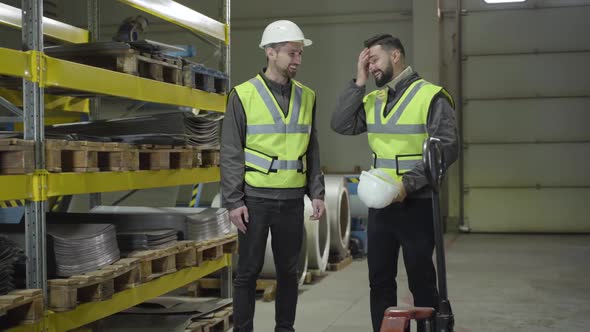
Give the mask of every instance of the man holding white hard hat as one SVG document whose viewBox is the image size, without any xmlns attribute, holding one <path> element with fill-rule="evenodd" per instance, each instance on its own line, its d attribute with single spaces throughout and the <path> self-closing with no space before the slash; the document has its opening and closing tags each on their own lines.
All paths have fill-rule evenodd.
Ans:
<svg viewBox="0 0 590 332">
<path fill-rule="evenodd" d="M 444 88 L 425 81 L 405 63 L 405 50 L 399 39 L 387 34 L 381 34 L 368 39 L 358 59 L 356 80 L 350 81 L 341 95 L 331 121 L 332 130 L 344 135 L 356 135 L 366 132 L 373 155 L 372 171 L 362 173 L 358 187 L 359 198 L 369 207 L 368 241 L 368 256 L 371 315 L 373 331 L 379 332 L 385 309 L 397 305 L 397 265 L 400 246 L 402 250 L 409 286 L 414 298 L 414 306 L 437 308 L 438 304 L 436 274 L 432 260 L 434 246 L 433 227 L 432 192 L 425 175 L 422 160 L 422 144 L 427 137 L 438 137 L 441 141 L 447 166 L 457 160 L 458 148 L 458 136 L 452 98 Z M 373 76 L 378 89 L 365 95 L 365 86 L 370 72 Z M 419 325 L 419 331 L 424 328 Z"/>
<path fill-rule="evenodd" d="M 269 24 L 263 32 L 260 48 L 264 50 L 268 66 L 252 79 L 237 86 L 230 93 L 223 123 L 221 153 L 221 187 L 223 206 L 229 210 L 231 222 L 238 228 L 238 260 L 233 297 L 234 307 L 233 332 L 253 331 L 256 281 L 264 263 L 267 238 L 270 231 L 276 271 L 277 285 L 275 305 L 275 332 L 292 331 L 295 319 L 298 291 L 297 264 L 304 233 L 304 196 L 308 195 L 312 201 L 313 212 L 312 219 L 319 219 L 324 212 L 324 181 L 320 169 L 319 148 L 314 120 L 316 100 L 314 91 L 294 79 L 302 60 L 303 47 L 311 45 L 311 40 L 305 38 L 299 27 L 291 21 L 281 20 Z"/>
</svg>

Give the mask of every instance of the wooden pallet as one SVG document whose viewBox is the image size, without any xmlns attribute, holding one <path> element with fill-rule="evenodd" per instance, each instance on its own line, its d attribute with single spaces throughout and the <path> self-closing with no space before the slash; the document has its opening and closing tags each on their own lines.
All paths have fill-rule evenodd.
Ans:
<svg viewBox="0 0 590 332">
<path fill-rule="evenodd" d="M 109 142 L 107 143 L 102 143 L 102 147 L 98 152 L 98 166 L 100 171 L 130 171 L 139 169 L 139 152 L 132 144 L 113 142 Z"/>
<path fill-rule="evenodd" d="M 95 172 L 99 171 L 98 164 L 98 152 L 102 147 L 102 143 L 98 142 L 81 141 L 46 140 L 46 154 L 48 157 L 46 162 L 48 171 L 53 172 Z"/>
<path fill-rule="evenodd" d="M 105 266 L 99 270 L 80 275 L 73 276 L 66 279 L 53 279 L 48 281 L 49 289 L 49 309 L 56 311 L 66 311 L 74 309 L 79 303 L 96 302 L 103 301 L 111 298 L 114 293 L 130 288 L 132 288 L 139 284 L 139 260 L 135 259 L 121 259 L 113 264 Z"/>
<path fill-rule="evenodd" d="M 140 267 L 139 276 L 142 283 L 155 279 L 161 276 L 173 273 L 177 271 L 176 262 L 176 254 L 178 253 L 178 249 L 176 245 L 172 245 L 163 249 L 143 250 L 134 251 L 124 254 L 126 257 L 133 258 L 137 258 L 140 262 Z"/>
<path fill-rule="evenodd" d="M 115 272 L 106 270 L 104 271 L 98 270 L 82 275 L 73 276 L 67 279 L 54 279 L 48 281 L 49 289 L 49 309 L 56 311 L 68 311 L 74 309 L 79 303 L 96 302 L 106 300 L 111 298 L 114 292 L 114 281 L 112 277 Z"/>
<path fill-rule="evenodd" d="M 189 169 L 193 167 L 194 149 L 190 146 L 181 146 L 159 145 L 144 144 L 139 146 L 140 170 L 147 170 L 178 169 Z"/>
<path fill-rule="evenodd" d="M 217 332 L 228 331 L 232 327 L 233 317 L 233 307 L 229 306 L 221 309 L 217 311 L 212 314 L 198 319 L 190 324 L 186 327 L 185 332 Z"/>
<path fill-rule="evenodd" d="M 201 167 L 218 167 L 220 164 L 220 151 L 218 150 L 202 150 L 200 151 L 201 155 Z"/>
<path fill-rule="evenodd" d="M 203 260 L 202 256 L 202 252 L 198 250 L 199 244 L 195 241 L 179 241 L 176 245 L 178 251 L 176 254 L 176 267 L 178 270 L 189 267 L 198 266 Z"/>
<path fill-rule="evenodd" d="M 202 242 L 200 242 L 198 248 L 198 252 L 202 252 L 202 260 L 216 260 L 223 256 L 223 254 L 228 253 L 234 253 L 237 249 L 237 234 L 231 234 L 226 236 L 213 239 Z"/>
<path fill-rule="evenodd" d="M 34 168 L 34 142 L 27 140 L 8 138 L 10 139 L 0 139 L 0 174 L 21 174 L 32 173 Z"/>
<path fill-rule="evenodd" d="M 4 295 L 0 296 L 0 330 L 10 326 L 35 323 L 39 321 L 43 318 L 44 308 L 44 304 L 42 290 L 38 289 L 26 289 L 24 290 L 16 290 Z"/>
<path fill-rule="evenodd" d="M 178 146 L 170 150 L 170 169 L 189 169 L 193 167 L 194 161 L 193 162 L 194 154 L 194 148 L 191 146 Z"/>
<path fill-rule="evenodd" d="M 200 64 L 190 62 L 185 60 L 182 70 L 183 82 L 184 85 L 192 88 L 215 93 L 225 94 L 227 91 L 227 77 L 221 72 L 206 67 Z"/>
<path fill-rule="evenodd" d="M 193 151 L 193 159 L 192 157 L 193 162 L 192 167 L 194 168 L 198 168 L 203 167 L 202 155 L 201 151 L 196 148 L 194 148 Z"/>
<path fill-rule="evenodd" d="M 170 151 L 169 153 L 170 146 L 156 145 L 150 145 L 144 144 L 139 146 L 139 150 L 140 170 L 161 170 L 170 169 Z"/>
<path fill-rule="evenodd" d="M 178 85 L 183 85 L 182 61 L 180 58 L 167 56 L 160 54 L 151 54 L 146 52 L 142 52 L 137 56 L 138 72 L 139 76 Z"/>
<path fill-rule="evenodd" d="M 123 258 L 110 265 L 105 266 L 100 269 L 102 270 L 113 271 L 114 289 L 115 293 L 138 286 L 140 283 L 140 269 L 139 260 L 134 258 Z"/>
<path fill-rule="evenodd" d="M 182 60 L 177 57 L 173 57 L 161 54 L 155 54 L 130 48 L 128 46 L 122 47 L 123 43 L 99 48 L 91 48 L 94 46 L 89 44 L 87 49 L 78 46 L 77 49 L 65 50 L 55 52 L 49 51 L 49 55 L 70 61 L 114 71 L 179 85 L 183 85 L 182 64 Z"/>
<path fill-rule="evenodd" d="M 139 169 L 139 152 L 133 145 L 124 143 L 107 142 L 74 141 L 56 140 L 49 139 L 46 143 L 46 160 L 47 170 L 51 172 L 86 172 L 109 171 L 127 171 Z"/>
<path fill-rule="evenodd" d="M 62 154 L 63 148 L 69 143 L 65 140 L 47 139 L 45 143 L 46 167 L 47 171 L 51 172 L 56 173 L 62 172 Z"/>
<path fill-rule="evenodd" d="M 351 264 L 353 260 L 353 259 L 349 252 L 345 257 L 333 259 L 334 258 L 330 257 L 329 262 L 327 268 L 328 271 L 339 271 L 343 269 Z"/>
</svg>

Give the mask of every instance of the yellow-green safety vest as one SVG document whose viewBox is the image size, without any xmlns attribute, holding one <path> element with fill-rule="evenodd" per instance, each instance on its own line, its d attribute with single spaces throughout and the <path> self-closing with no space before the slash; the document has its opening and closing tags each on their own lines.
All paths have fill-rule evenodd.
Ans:
<svg viewBox="0 0 590 332">
<path fill-rule="evenodd" d="M 286 118 L 276 100 L 261 76 L 258 75 L 252 79 L 235 87 L 235 91 L 240 99 L 246 115 L 245 170 L 245 182 L 252 187 L 267 188 L 303 188 L 306 184 L 306 154 L 310 138 L 313 115 L 313 107 L 315 100 L 315 93 L 310 89 L 299 82 L 292 80 L 291 97 Z"/>
<path fill-rule="evenodd" d="M 387 103 L 388 93 L 388 87 L 374 91 L 365 96 L 363 100 L 366 117 L 369 144 L 373 153 L 373 162 L 372 167 L 382 169 L 396 180 L 401 181 L 403 174 L 412 169 L 422 160 L 422 147 L 424 140 L 428 137 L 427 128 L 427 119 L 430 106 L 435 96 L 442 92 L 453 106 L 452 98 L 445 89 L 419 78 L 407 88 L 388 114 L 384 117 L 384 111 Z"/>
</svg>

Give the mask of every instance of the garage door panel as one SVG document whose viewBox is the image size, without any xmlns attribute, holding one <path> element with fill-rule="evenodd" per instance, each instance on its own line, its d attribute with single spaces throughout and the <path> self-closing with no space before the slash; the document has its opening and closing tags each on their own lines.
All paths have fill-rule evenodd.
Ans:
<svg viewBox="0 0 590 332">
<path fill-rule="evenodd" d="M 578 6 L 590 5 L 590 0 L 529 0 L 523 3 L 507 4 L 488 4 L 484 3 L 484 0 L 462 0 L 462 9 L 470 11 L 497 11 L 500 9 L 519 9 L 523 8 L 538 9 L 561 7 Z"/>
<path fill-rule="evenodd" d="M 587 126 L 590 122 L 590 98 L 563 98 L 541 99 L 499 100 L 473 100 L 463 105 L 464 137 L 465 141 L 470 143 L 485 142 L 533 142 L 538 141 L 545 142 L 582 141 L 580 140 L 590 141 L 590 131 Z"/>
<path fill-rule="evenodd" d="M 590 189 L 472 189 L 465 196 L 465 213 L 467 224 L 473 232 L 590 232 L 590 220 L 588 206 L 590 199 Z"/>
<path fill-rule="evenodd" d="M 590 144 L 536 144 L 484 145 L 470 144 L 464 152 L 465 168 L 465 185 L 470 186 L 491 186 L 495 187 L 504 186 L 590 186 L 590 174 L 587 170 L 587 161 L 590 154 Z"/>
<path fill-rule="evenodd" d="M 590 50 L 590 40 L 587 36 L 587 31 L 590 31 L 590 20 L 586 19 L 590 14 L 590 6 L 586 7 L 579 7 L 561 8 L 549 10 L 519 10 L 480 12 L 470 13 L 463 17 L 464 32 L 463 37 L 465 55 L 480 54 L 490 54 L 538 51 L 538 52 L 555 51 Z M 569 24 L 547 24 L 550 22 L 572 22 Z"/>
<path fill-rule="evenodd" d="M 590 67 L 587 63 L 590 56 L 590 52 L 580 53 L 538 54 L 528 55 L 493 56 L 484 56 L 468 57 L 464 64 L 464 78 L 463 85 L 465 98 L 469 99 L 476 98 L 536 97 L 557 96 L 590 96 Z"/>
</svg>

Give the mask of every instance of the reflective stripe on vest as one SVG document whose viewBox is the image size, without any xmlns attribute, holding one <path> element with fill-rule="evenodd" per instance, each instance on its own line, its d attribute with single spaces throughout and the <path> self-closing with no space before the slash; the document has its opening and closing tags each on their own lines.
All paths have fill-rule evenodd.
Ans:
<svg viewBox="0 0 590 332">
<path fill-rule="evenodd" d="M 413 168 L 421 162 L 421 159 L 417 160 L 401 160 L 380 158 L 376 158 L 373 155 L 373 166 L 376 168 L 387 168 L 401 170 L 409 170 Z"/>
<path fill-rule="evenodd" d="M 312 112 L 315 101 L 315 92 L 296 81 L 292 79 L 291 94 L 288 111 L 284 112 L 260 75 L 235 87 L 236 92 L 244 109 L 246 117 L 246 132 L 244 152 L 245 160 L 245 182 L 250 186 L 261 188 L 304 188 L 307 180 L 306 171 L 306 152 L 308 148 L 313 118 Z"/>
<path fill-rule="evenodd" d="M 287 125 L 282 120 L 281 111 L 276 106 L 271 96 L 265 87 L 263 82 L 256 78 L 252 78 L 249 82 L 253 84 L 267 108 L 271 113 L 275 123 L 273 124 L 263 124 L 247 125 L 247 132 L 250 134 L 262 134 L 285 133 L 308 133 L 312 130 L 310 125 L 301 125 L 297 124 L 301 109 L 302 88 L 296 85 L 295 86 L 295 95 L 293 100 L 291 120 Z"/>
<path fill-rule="evenodd" d="M 247 166 L 253 167 L 257 169 L 266 173 L 270 171 L 283 170 L 303 170 L 304 163 L 300 160 L 278 160 L 271 157 L 265 158 L 253 153 L 252 151 L 247 149 L 245 152 L 245 161 Z"/>
<path fill-rule="evenodd" d="M 382 169 L 395 179 L 401 182 L 402 174 L 416 167 L 421 161 L 422 144 L 427 135 L 427 122 L 428 110 L 434 97 L 441 91 L 452 100 L 444 90 L 440 87 L 420 79 L 411 84 L 405 91 L 386 116 L 385 109 L 387 105 L 387 89 L 374 91 L 365 97 L 364 105 L 367 116 L 367 127 L 369 144 L 373 152 L 373 167 Z"/>
<path fill-rule="evenodd" d="M 372 133 L 401 134 L 419 134 L 426 133 L 426 129 L 425 125 L 419 124 L 414 125 L 412 124 L 396 124 L 410 102 L 415 96 L 417 94 L 421 87 L 429 83 L 422 81 L 413 86 L 407 96 L 388 122 L 384 124 L 381 123 L 381 109 L 383 106 L 383 100 L 379 98 L 375 98 L 375 124 L 367 124 L 368 131 Z"/>
</svg>

